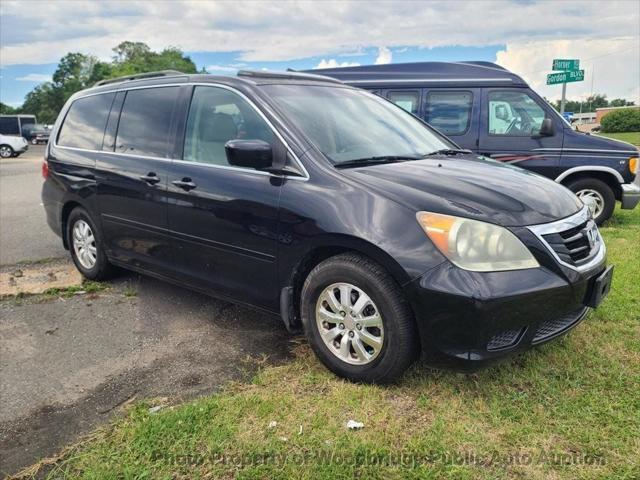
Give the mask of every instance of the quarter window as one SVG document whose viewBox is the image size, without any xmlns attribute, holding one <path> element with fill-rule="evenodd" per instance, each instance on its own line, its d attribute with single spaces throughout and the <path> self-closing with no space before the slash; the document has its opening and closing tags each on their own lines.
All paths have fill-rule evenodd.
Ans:
<svg viewBox="0 0 640 480">
<path fill-rule="evenodd" d="M 460 135 L 465 133 L 468 129 L 471 116 L 473 96 L 471 92 L 465 91 L 430 91 L 427 96 L 426 121 L 441 132 L 447 135 Z"/>
<path fill-rule="evenodd" d="M 410 92 L 389 92 L 387 96 L 388 99 L 405 110 L 415 115 L 418 113 L 419 97 L 418 92 L 408 91 Z"/>
<path fill-rule="evenodd" d="M 187 123 L 183 159 L 189 161 L 217 165 L 228 165 L 225 148 L 225 143 L 232 139 L 263 140 L 273 145 L 274 135 L 272 130 L 264 120 L 248 102 L 238 95 L 228 90 L 216 87 L 196 86 L 193 95 Z"/>
<path fill-rule="evenodd" d="M 91 150 L 101 150 L 106 124 L 114 96 L 113 92 L 108 94 L 100 94 L 78 99 L 72 103 L 66 115 L 58 136 L 57 143 L 61 146 L 86 149 Z"/>
<path fill-rule="evenodd" d="M 172 116 L 178 93 L 180 87 L 158 87 L 146 89 L 129 90 L 126 95 L 123 106 L 116 138 L 116 152 L 136 155 L 169 158 L 170 129 Z"/>
<path fill-rule="evenodd" d="M 492 91 L 488 95 L 489 125 L 489 134 L 494 135 L 528 137 L 538 134 L 545 116 L 545 112 L 534 99 L 524 92 Z"/>
</svg>

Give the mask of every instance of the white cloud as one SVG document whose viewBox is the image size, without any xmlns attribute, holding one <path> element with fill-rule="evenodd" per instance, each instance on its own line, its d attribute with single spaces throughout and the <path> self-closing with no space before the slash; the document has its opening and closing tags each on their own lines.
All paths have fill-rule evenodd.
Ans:
<svg viewBox="0 0 640 480">
<path fill-rule="evenodd" d="M 392 59 L 392 54 L 391 50 L 386 47 L 379 47 L 378 51 L 378 55 L 376 59 L 375 58 L 375 63 L 376 65 L 387 64 L 391 63 Z"/>
<path fill-rule="evenodd" d="M 360 64 L 356 62 L 349 62 L 347 61 L 343 62 L 339 62 L 332 58 L 327 60 L 323 59 L 313 68 L 316 69 L 335 68 L 342 67 L 359 66 Z"/>
<path fill-rule="evenodd" d="M 522 45 L 534 45 L 539 47 L 520 63 L 522 70 L 539 61 L 534 55 L 555 56 L 555 49 L 567 42 L 572 45 L 582 44 L 576 54 L 587 59 L 604 52 L 603 46 L 624 34 L 640 42 L 640 1 L 599 1 L 569 0 L 554 2 L 488 0 L 460 2 L 440 1 L 416 2 L 309 2 L 205 2 L 196 0 L 165 2 L 111 2 L 75 1 L 40 2 L 37 9 L 25 9 L 23 2 L 2 0 L 0 61 L 4 65 L 54 63 L 71 50 L 94 54 L 103 59 L 111 58 L 113 47 L 124 40 L 143 41 L 155 50 L 174 45 L 191 52 L 238 52 L 238 62 L 287 61 L 311 57 L 338 58 L 376 46 L 387 49 L 420 47 L 507 45 L 506 55 L 527 55 Z M 620 62 L 605 63 L 607 69 L 596 67 L 596 90 L 601 70 L 614 80 L 627 76 L 628 66 Z M 630 61 L 636 66 L 640 54 Z"/>
<path fill-rule="evenodd" d="M 230 72 L 234 73 L 240 69 L 236 66 L 216 65 L 211 65 L 206 67 L 206 70 L 211 73 L 212 72 Z"/>
<path fill-rule="evenodd" d="M 16 77 L 15 80 L 29 82 L 46 82 L 51 81 L 52 77 L 51 75 L 43 74 L 31 73 L 21 77 Z"/>
<path fill-rule="evenodd" d="M 585 98 L 593 93 L 606 93 L 610 98 L 619 97 L 633 100 L 640 105 L 640 38 L 627 36 L 618 38 L 600 39 L 585 38 L 568 40 L 542 40 L 508 43 L 506 49 L 497 53 L 497 63 L 521 76 L 540 94 L 554 100 L 561 97 L 561 85 L 546 86 L 546 75 L 551 72 L 553 58 L 580 59 L 580 68 L 585 71 L 585 81 L 567 84 L 567 98 Z"/>
</svg>

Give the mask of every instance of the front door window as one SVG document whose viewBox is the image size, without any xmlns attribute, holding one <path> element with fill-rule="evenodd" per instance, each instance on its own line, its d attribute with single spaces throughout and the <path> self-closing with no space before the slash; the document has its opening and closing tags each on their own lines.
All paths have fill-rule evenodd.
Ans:
<svg viewBox="0 0 640 480">
<path fill-rule="evenodd" d="M 491 91 L 488 96 L 489 116 L 489 134 L 493 135 L 523 137 L 530 137 L 538 134 L 545 116 L 544 110 L 538 105 L 534 99 L 524 92 L 500 91 Z"/>
</svg>

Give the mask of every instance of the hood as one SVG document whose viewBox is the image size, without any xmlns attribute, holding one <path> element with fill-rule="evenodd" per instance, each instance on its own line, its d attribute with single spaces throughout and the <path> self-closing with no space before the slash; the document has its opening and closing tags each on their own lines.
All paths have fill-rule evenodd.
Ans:
<svg viewBox="0 0 640 480">
<path fill-rule="evenodd" d="M 446 157 L 345 169 L 341 173 L 416 211 L 422 210 L 470 218 L 506 226 L 520 226 L 547 223 L 572 215 L 584 206 L 579 199 L 569 190 L 549 179 L 516 167 L 489 160 L 473 155 Z"/>
</svg>

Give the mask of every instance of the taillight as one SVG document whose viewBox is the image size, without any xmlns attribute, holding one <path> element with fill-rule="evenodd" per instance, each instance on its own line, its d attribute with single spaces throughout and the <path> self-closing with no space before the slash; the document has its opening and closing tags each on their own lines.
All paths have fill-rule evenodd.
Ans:
<svg viewBox="0 0 640 480">
<path fill-rule="evenodd" d="M 42 164 L 42 176 L 45 180 L 46 179 L 49 177 L 49 168 L 48 163 L 45 159 Z"/>
</svg>

